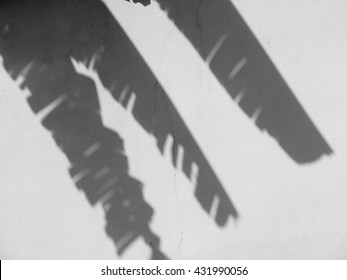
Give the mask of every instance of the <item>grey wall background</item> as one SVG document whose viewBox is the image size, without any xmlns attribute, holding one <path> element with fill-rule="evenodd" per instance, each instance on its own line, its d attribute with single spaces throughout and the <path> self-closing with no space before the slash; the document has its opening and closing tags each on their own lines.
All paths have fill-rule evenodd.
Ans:
<svg viewBox="0 0 347 280">
<path fill-rule="evenodd" d="M 232 1 L 243 17 L 309 116 L 334 152 L 311 163 L 299 164 L 292 160 L 267 133 L 262 133 L 235 103 L 190 43 L 160 9 L 156 3 L 146 8 L 120 1 L 106 0 L 106 4 L 123 27 L 158 79 L 183 118 L 241 216 L 236 220 L 230 219 L 224 228 L 219 227 L 213 220 L 214 210 L 207 216 L 194 196 L 194 186 L 182 173 L 171 166 L 170 139 L 165 143 L 163 157 L 156 148 L 154 138 L 145 132 L 128 111 L 115 102 L 101 84 L 96 74 L 88 70 L 81 64 L 75 62 L 75 67 L 81 72 L 93 77 L 97 84 L 104 122 L 109 128 L 117 130 L 124 139 L 132 175 L 143 183 L 145 197 L 155 211 L 150 227 L 161 239 L 161 248 L 172 259 L 215 259 L 244 258 L 249 259 L 276 258 L 345 259 L 347 255 L 347 176 L 345 170 L 347 163 L 346 93 L 347 85 L 347 39 L 347 5 L 343 0 L 326 1 L 309 0 L 301 1 L 270 0 L 266 1 Z M 68 174 L 68 162 L 28 106 L 17 82 L 13 82 L 4 69 L 0 67 L 0 142 L 1 152 L 0 163 L 2 178 L 0 189 L 0 258 L 41 259 L 97 259 L 116 258 L 114 245 L 104 232 L 103 212 L 100 206 L 91 207 L 82 193 L 77 190 Z M 122 258 L 147 258 L 150 252 L 141 238 L 128 249 Z"/>
</svg>

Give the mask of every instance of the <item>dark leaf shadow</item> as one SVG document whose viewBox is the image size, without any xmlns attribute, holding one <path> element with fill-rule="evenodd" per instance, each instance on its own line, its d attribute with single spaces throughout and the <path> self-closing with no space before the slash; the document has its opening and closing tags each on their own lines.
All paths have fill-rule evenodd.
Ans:
<svg viewBox="0 0 347 280">
<path fill-rule="evenodd" d="M 158 81 L 118 23 L 101 1 L 91 0 L 71 0 L 67 1 L 49 0 L 27 1 L 23 0 L 1 1 L 0 20 L 0 52 L 4 61 L 4 67 L 13 79 L 24 78 L 20 86 L 29 90 L 28 102 L 34 113 L 41 116 L 43 126 L 50 131 L 57 145 L 64 153 L 71 163 L 70 174 L 77 187 L 84 192 L 90 204 L 102 203 L 106 215 L 106 232 L 114 241 L 118 254 L 122 254 L 127 247 L 141 235 L 152 250 L 152 258 L 157 259 L 167 258 L 161 251 L 159 237 L 154 234 L 149 227 L 153 211 L 152 207 L 145 202 L 142 192 L 142 183 L 129 175 L 128 164 L 121 137 L 103 125 L 100 113 L 100 107 L 95 85 L 92 79 L 77 73 L 71 61 L 73 59 L 83 63 L 97 72 L 103 84 L 117 101 L 125 107 L 132 106 L 132 115 L 145 130 L 156 138 L 158 148 L 162 153 L 167 139 L 171 137 L 175 140 L 171 148 L 174 167 L 181 166 L 183 173 L 196 184 L 195 196 L 205 211 L 210 213 L 213 205 L 217 205 L 215 220 L 218 225 L 224 226 L 230 217 L 238 218 L 238 214 L 230 199 L 187 127 Z M 178 162 L 178 153 L 183 153 L 182 162 Z"/>
<path fill-rule="evenodd" d="M 192 44 L 201 56 L 209 65 L 212 71 L 231 97 L 249 117 L 253 120 L 259 129 L 267 131 L 279 144 L 286 153 L 295 161 L 300 164 L 315 161 L 323 155 L 329 155 L 333 152 L 306 113 L 246 24 L 230 0 L 156 0 L 162 9 L 166 11 L 171 19 Z"/>
</svg>

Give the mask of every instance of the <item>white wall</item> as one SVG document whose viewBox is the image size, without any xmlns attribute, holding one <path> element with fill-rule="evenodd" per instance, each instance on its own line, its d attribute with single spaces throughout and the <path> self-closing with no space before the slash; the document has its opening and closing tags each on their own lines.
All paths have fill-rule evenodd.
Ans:
<svg viewBox="0 0 347 280">
<path fill-rule="evenodd" d="M 347 141 L 347 54 L 347 4 L 342 0 L 326 1 L 310 0 L 300 1 L 272 0 L 266 1 L 232 0 L 308 114 L 334 151 L 332 155 L 309 164 L 299 165 L 290 159 L 270 136 L 260 132 L 250 120 L 231 99 L 190 44 L 155 4 L 146 8 L 120 1 L 107 0 L 106 3 L 127 32 L 162 84 L 202 149 L 238 210 L 241 217 L 236 221 L 230 220 L 226 227 L 220 228 L 201 208 L 193 195 L 193 186 L 183 175 L 172 168 L 169 153 L 162 157 L 155 147 L 154 139 L 143 131 L 130 114 L 120 107 L 99 84 L 99 94 L 102 104 L 104 122 L 124 137 L 132 174 L 144 184 L 145 197 L 155 210 L 151 227 L 161 237 L 163 251 L 172 259 L 228 259 L 291 258 L 298 259 L 347 258 Z M 1 67 L 0 72 L 0 163 L 2 178 L 0 189 L 0 258 L 29 259 L 55 258 L 101 259 L 116 258 L 114 246 L 104 232 L 103 212 L 99 207 L 91 208 L 82 193 L 77 191 L 67 172 L 68 162 L 27 106 L 23 93 Z M 147 247 L 140 241 L 133 245 L 123 258 L 147 258 Z"/>
</svg>

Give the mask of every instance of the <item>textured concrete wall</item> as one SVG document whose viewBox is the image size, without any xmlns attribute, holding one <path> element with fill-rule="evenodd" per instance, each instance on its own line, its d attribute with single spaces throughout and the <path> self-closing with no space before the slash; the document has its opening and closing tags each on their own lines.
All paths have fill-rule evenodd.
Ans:
<svg viewBox="0 0 347 280">
<path fill-rule="evenodd" d="M 74 61 L 75 70 L 95 80 L 104 125 L 120 134 L 123 139 L 131 175 L 143 184 L 144 198 L 153 210 L 150 227 L 160 239 L 160 250 L 173 259 L 278 259 L 338 259 L 347 257 L 347 172 L 346 96 L 347 84 L 347 39 L 347 5 L 343 0 L 328 1 L 266 1 L 236 0 L 232 2 L 252 31 L 256 38 L 246 33 L 237 17 L 223 6 L 230 7 L 228 1 L 204 1 L 216 5 L 196 8 L 193 4 L 181 7 L 164 0 L 146 7 L 121 1 L 105 0 L 106 5 L 123 28 L 144 60 L 136 59 L 132 69 L 126 73 L 134 100 L 124 105 L 114 100 L 95 71 L 88 70 L 82 62 Z M 24 98 L 31 93 L 19 89 L 20 80 L 12 81 L 5 68 L 0 67 L 0 164 L 2 179 L 0 190 L 0 257 L 19 259 L 106 259 L 117 258 L 115 246 L 105 232 L 104 211 L 100 205 L 91 206 L 83 193 L 77 189 L 68 172 L 70 163 L 57 147 L 50 134 L 40 123 L 40 115 L 34 115 Z M 136 107 L 141 101 L 141 90 L 155 76 L 160 88 L 159 94 L 166 94 L 170 101 L 173 133 L 166 135 L 160 151 L 156 134 L 149 134 L 144 127 Z M 122 258 L 148 258 L 152 250 L 142 237 L 132 242 Z M 198 168 L 198 175 L 189 173 L 183 166 L 190 151 L 193 155 L 191 160 Z M 249 41 L 235 45 L 232 39 L 244 37 Z M 174 143 L 175 135 L 181 142 L 181 148 Z M 144 80 L 137 86 L 135 77 Z M 229 73 L 230 80 L 225 80 L 224 72 Z M 242 92 L 243 86 L 246 90 L 244 96 L 236 94 Z M 275 101 L 277 94 L 285 94 Z M 229 15 L 235 16 L 229 23 Z M 172 152 L 174 146 L 180 151 Z M 197 189 L 203 194 L 195 195 Z"/>
</svg>

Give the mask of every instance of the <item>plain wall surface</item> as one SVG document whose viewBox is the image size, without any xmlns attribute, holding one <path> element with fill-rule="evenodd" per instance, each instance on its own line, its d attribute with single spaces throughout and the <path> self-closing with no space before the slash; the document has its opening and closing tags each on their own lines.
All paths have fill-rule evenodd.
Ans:
<svg viewBox="0 0 347 280">
<path fill-rule="evenodd" d="M 233 2 L 303 107 L 332 149 L 334 153 L 307 164 L 296 164 L 267 133 L 262 133 L 232 100 L 190 43 L 160 9 L 155 2 L 146 8 L 121 1 L 105 1 L 163 86 L 201 148 L 241 216 L 236 220 L 230 219 L 225 227 L 220 227 L 204 212 L 194 196 L 193 184 L 171 166 L 169 146 L 161 156 L 155 145 L 154 139 L 139 126 L 130 113 L 120 106 L 102 87 L 95 74 L 90 73 L 97 83 L 104 123 L 121 134 L 124 139 L 131 173 L 143 183 L 145 197 L 154 210 L 151 226 L 161 239 L 161 248 L 171 259 L 346 259 L 347 253 L 347 97 L 347 4 L 344 0 L 324 1 L 312 0 L 298 1 L 274 0 L 264 1 L 238 0 Z M 117 259 L 113 242 L 105 235 L 103 211 L 99 206 L 92 208 L 82 193 L 77 190 L 68 174 L 68 162 L 26 103 L 25 95 L 1 66 L 0 71 L 0 164 L 2 179 L 0 190 L 0 258 L 7 259 Z M 124 258 L 148 258 L 149 251 L 140 239 L 125 253 Z M 80 71 L 88 71 L 80 65 L 76 65 Z"/>
</svg>

